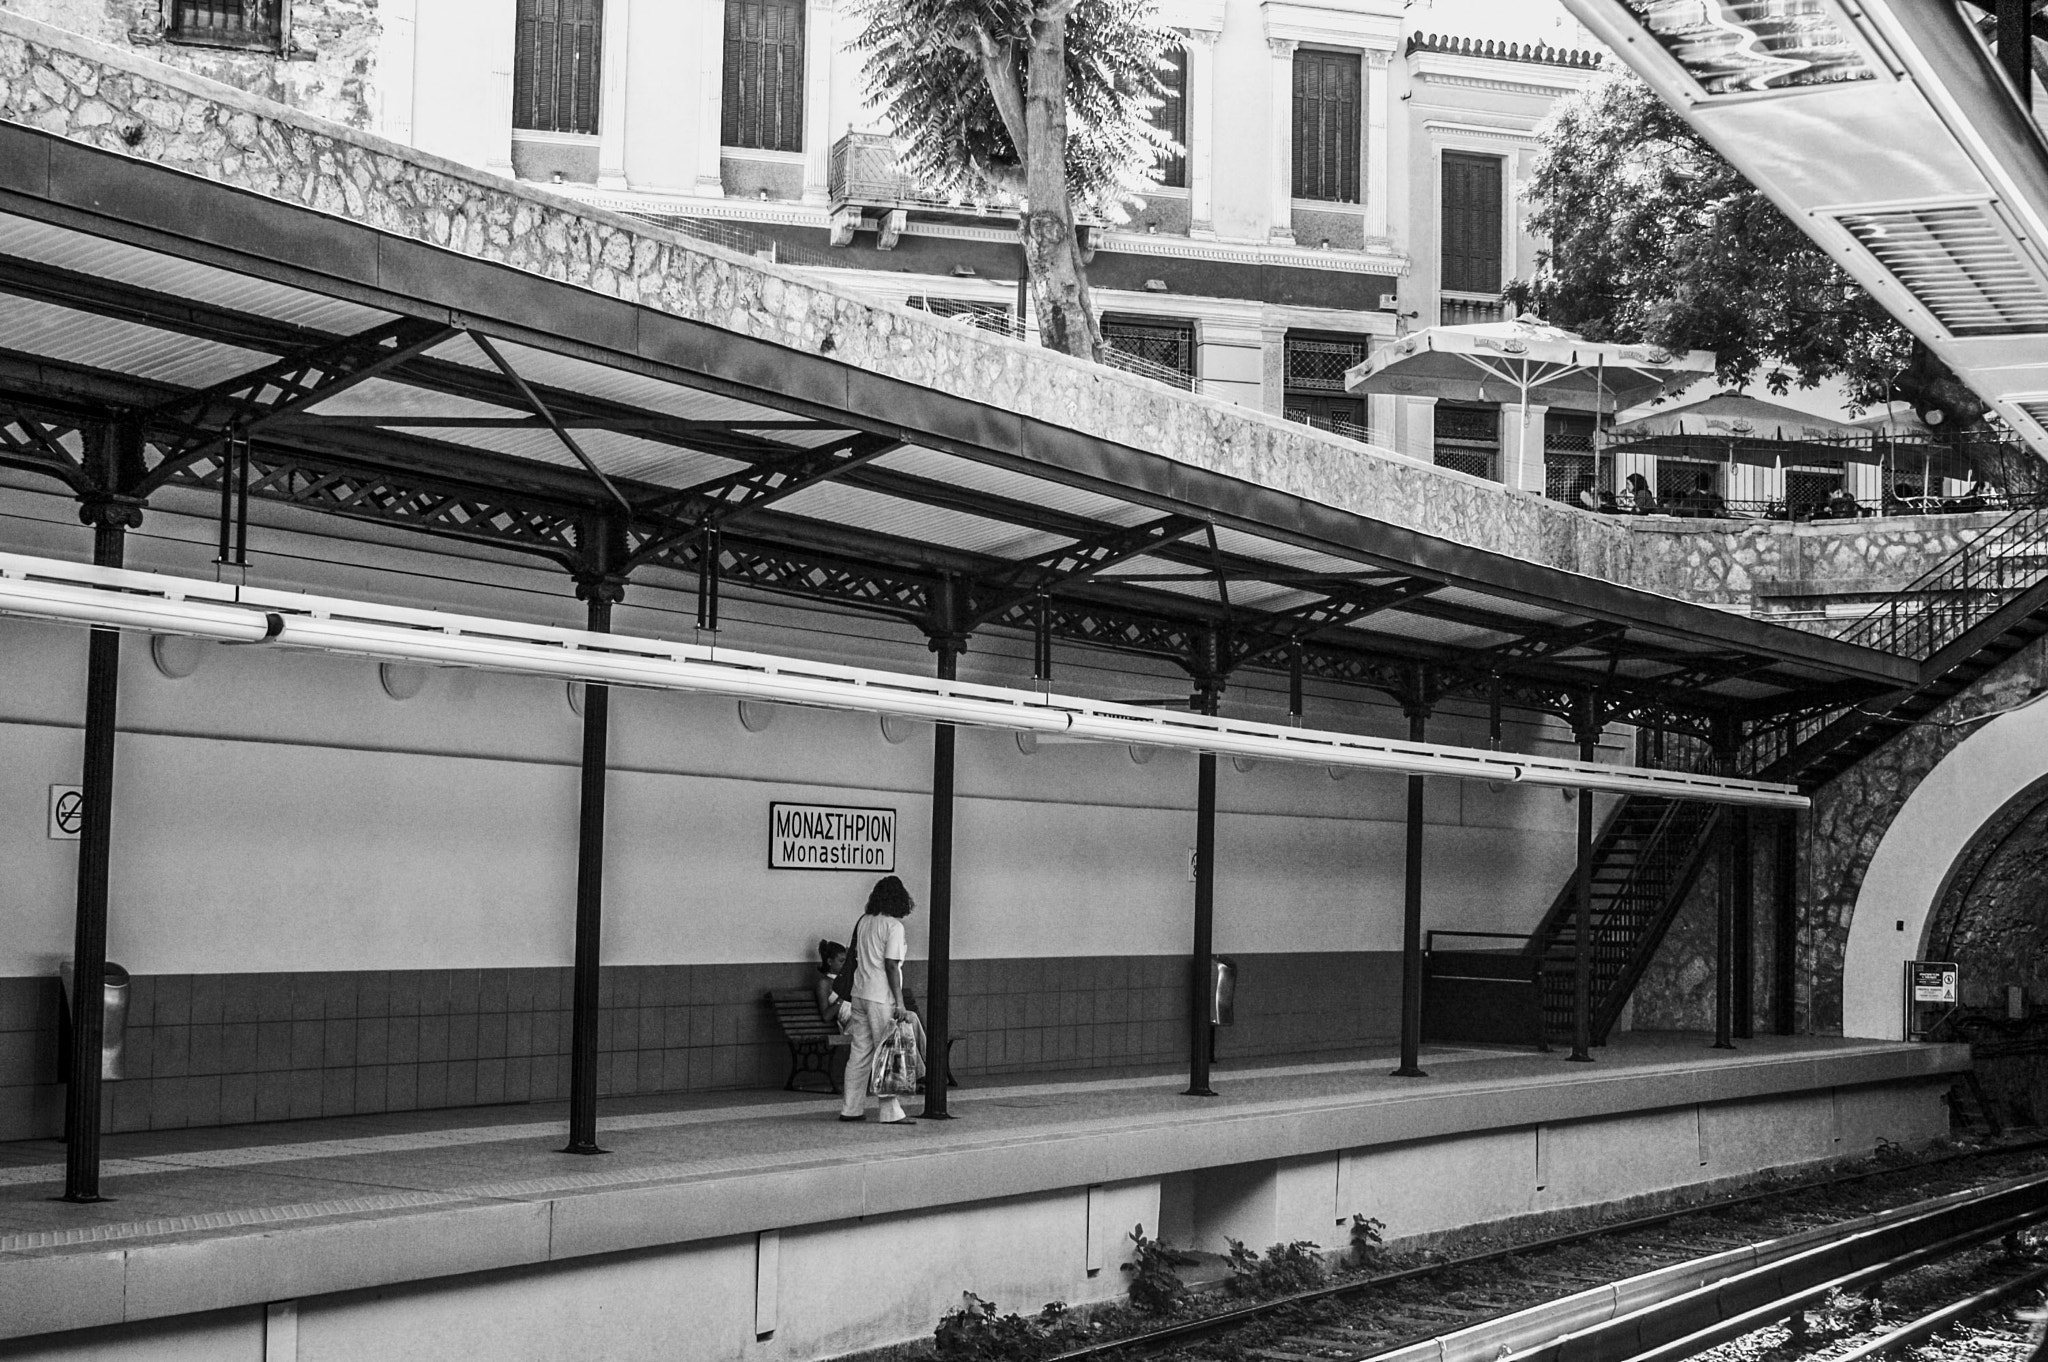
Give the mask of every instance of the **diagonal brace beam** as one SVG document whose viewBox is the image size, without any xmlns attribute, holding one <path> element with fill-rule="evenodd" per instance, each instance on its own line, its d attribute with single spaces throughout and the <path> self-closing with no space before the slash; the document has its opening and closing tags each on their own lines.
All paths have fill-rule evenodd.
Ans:
<svg viewBox="0 0 2048 1362">
<path fill-rule="evenodd" d="M 1091 577 L 1121 563 L 1193 534 L 1205 527 L 1202 521 L 1182 515 L 1169 515 L 1132 527 L 1114 529 L 1070 543 L 977 581 L 967 614 L 966 627 L 970 629 L 1001 617 L 1022 603 L 1059 586 Z"/>
<path fill-rule="evenodd" d="M 546 421 L 559 440 L 630 516 L 635 508 L 583 449 L 551 409 L 509 363 L 487 337 L 477 332 L 469 332 L 470 339 L 517 389 L 534 413 Z"/>
<path fill-rule="evenodd" d="M 1228 671 L 1286 648 L 1294 643 L 1339 628 L 1441 589 L 1440 583 L 1410 577 L 1370 591 L 1334 595 L 1260 619 L 1255 630 L 1243 632 L 1232 639 L 1226 657 Z"/>
<path fill-rule="evenodd" d="M 158 434 L 163 456 L 137 491 L 144 495 L 162 485 L 197 458 L 222 444 L 230 428 L 249 431 L 273 419 L 314 406 L 368 379 L 411 360 L 456 333 L 443 324 L 411 318 L 401 318 L 330 345 L 289 356 L 186 397 L 174 399 L 145 414 L 145 424 Z"/>
<path fill-rule="evenodd" d="M 55 475 L 74 491 L 83 494 L 90 487 L 91 477 L 81 457 L 72 453 L 62 442 L 68 435 L 82 443 L 87 438 L 84 429 L 74 422 L 60 421 L 10 402 L 0 404 L 0 464 Z"/>
<path fill-rule="evenodd" d="M 630 570 L 661 556 L 678 543 L 711 528 L 721 528 L 748 514 L 870 462 L 901 446 L 901 442 L 889 436 L 864 435 L 845 445 L 815 450 L 793 450 L 787 458 L 763 461 L 694 486 L 640 509 L 641 517 L 656 516 L 667 522 L 665 526 L 644 538 L 625 561 L 623 570 Z"/>
</svg>

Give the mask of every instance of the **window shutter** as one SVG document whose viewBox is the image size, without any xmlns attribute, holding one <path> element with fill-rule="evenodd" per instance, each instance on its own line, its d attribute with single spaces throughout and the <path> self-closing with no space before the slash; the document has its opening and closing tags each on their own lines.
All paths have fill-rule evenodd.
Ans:
<svg viewBox="0 0 2048 1362">
<path fill-rule="evenodd" d="M 1499 293 L 1503 280 L 1501 237 L 1503 227 L 1502 162 L 1500 157 L 1448 151 L 1443 154 L 1442 177 L 1441 288 L 1489 295 Z"/>
<path fill-rule="evenodd" d="M 1160 165 L 1160 181 L 1165 187 L 1187 188 L 1187 153 L 1186 97 L 1188 74 L 1188 53 L 1183 44 L 1172 49 L 1167 55 L 1168 66 L 1162 71 L 1163 102 L 1154 115 L 1158 128 L 1183 148 L 1181 155 L 1164 157 Z"/>
<path fill-rule="evenodd" d="M 742 118 L 745 101 L 744 94 L 746 4 L 741 0 L 727 0 L 725 20 L 725 39 L 722 72 L 721 143 L 731 146 L 743 145 Z"/>
<path fill-rule="evenodd" d="M 515 47 L 513 105 L 513 126 L 520 128 L 536 127 L 535 72 L 535 34 L 538 0 L 518 0 L 515 23 Z"/>
<path fill-rule="evenodd" d="M 1291 143 L 1293 168 L 1291 193 L 1294 198 L 1309 197 L 1306 186 L 1313 180 L 1308 163 L 1312 153 L 1312 140 L 1305 134 L 1313 119 L 1310 103 L 1310 79 L 1312 64 L 1304 59 L 1305 54 L 1296 51 L 1292 71 L 1292 116 Z"/>
<path fill-rule="evenodd" d="M 1360 57 L 1354 53 L 1296 51 L 1293 70 L 1294 97 L 1292 143 L 1294 152 L 1293 195 L 1298 198 L 1354 203 L 1359 201 L 1360 112 Z"/>
<path fill-rule="evenodd" d="M 577 29 L 579 91 L 574 131 L 595 135 L 600 129 L 603 11 L 603 0 L 574 0 L 579 11 Z"/>
<path fill-rule="evenodd" d="M 802 151 L 804 0 L 727 0 L 722 108 L 722 140 L 725 145 L 787 151 Z"/>
</svg>

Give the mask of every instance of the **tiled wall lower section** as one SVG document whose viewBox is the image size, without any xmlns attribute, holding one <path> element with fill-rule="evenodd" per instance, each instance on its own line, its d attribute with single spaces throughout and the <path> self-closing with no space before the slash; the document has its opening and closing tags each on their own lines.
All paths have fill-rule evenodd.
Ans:
<svg viewBox="0 0 2048 1362">
<path fill-rule="evenodd" d="M 137 976 L 131 986 L 125 1080 L 105 1085 L 110 1130 L 158 1129 L 387 1111 L 563 1099 L 567 1091 L 570 977 L 566 968 Z M 1136 957 L 968 960 L 955 965 L 956 1058 L 967 1077 L 1177 1062 L 1185 1055 L 1188 962 L 1179 957 Z M 788 1072 L 787 1048 L 761 999 L 769 989 L 807 986 L 809 974 L 801 964 L 611 967 L 603 971 L 601 1092 L 617 1094 L 781 1086 Z M 1223 1058 L 1347 1049 L 1389 1037 L 1396 1027 L 1399 959 L 1382 953 L 1241 956 L 1236 1023 L 1219 1037 Z M 55 1135 L 61 1131 L 61 1087 L 57 1086 L 60 994 L 55 979 L 0 978 L 0 1140 Z M 909 982 L 921 992 L 923 968 L 913 962 Z"/>
</svg>

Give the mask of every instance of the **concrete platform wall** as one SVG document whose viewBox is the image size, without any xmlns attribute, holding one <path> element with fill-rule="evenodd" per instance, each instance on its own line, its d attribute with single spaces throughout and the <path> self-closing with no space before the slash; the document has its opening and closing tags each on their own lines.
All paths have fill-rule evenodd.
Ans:
<svg viewBox="0 0 2048 1362">
<path fill-rule="evenodd" d="M 708 1240 L 229 1311 L 0 1343 L 0 1358 L 58 1362 L 201 1358 L 261 1362 L 335 1362 L 366 1357 L 552 1362 L 570 1356 L 693 1362 L 740 1358 L 772 1362 L 820 1357 L 925 1335 L 966 1290 L 1025 1313 L 1052 1299 L 1078 1304 L 1121 1296 L 1133 1225 L 1181 1244 L 1221 1252 L 1232 1237 L 1256 1248 L 1303 1238 L 1340 1251 L 1353 1213 L 1380 1218 L 1391 1241 L 1561 1208 L 1591 1206 L 1818 1161 L 1869 1154 L 1884 1139 L 1915 1146 L 1947 1133 L 1942 1081 L 1915 1081 L 1772 1096 L 1201 1169 L 1152 1178 Z"/>
<path fill-rule="evenodd" d="M 567 968 L 137 975 L 131 984 L 122 1078 L 102 1090 L 107 1130 L 158 1130 L 447 1107 L 561 1100 L 567 1098 L 570 980 Z M 1106 956 L 960 960 L 954 970 L 955 1057 L 968 1084 L 993 1076 L 1182 1061 L 1187 1046 L 1187 962 L 1182 956 Z M 807 966 L 785 963 L 606 967 L 601 978 L 600 1093 L 606 1096 L 783 1086 L 791 1068 L 788 1048 L 762 999 L 767 990 L 810 986 Z M 1398 1028 L 1398 954 L 1381 952 L 1239 954 L 1238 1021 L 1218 1034 L 1223 1058 L 1344 1051 L 1388 1039 Z M 0 979 L 0 1139 L 55 1137 L 61 1130 L 59 985 L 54 978 Z M 925 967 L 913 962 L 908 981 L 922 995 Z"/>
</svg>

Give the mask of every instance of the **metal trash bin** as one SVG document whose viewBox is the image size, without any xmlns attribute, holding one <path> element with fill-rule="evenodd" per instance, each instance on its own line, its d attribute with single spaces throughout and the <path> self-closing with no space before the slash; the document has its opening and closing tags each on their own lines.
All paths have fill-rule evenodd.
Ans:
<svg viewBox="0 0 2048 1362">
<path fill-rule="evenodd" d="M 105 966 L 104 975 L 101 1051 L 101 1078 L 108 1080 L 119 1080 L 125 1077 L 123 1069 L 126 1015 L 128 1008 L 130 978 L 126 969 L 108 960 Z M 69 1037 L 74 970 L 72 963 L 67 961 L 60 966 L 65 1004 L 65 1034 Z"/>
<path fill-rule="evenodd" d="M 1234 999 L 1237 970 L 1237 963 L 1229 957 L 1213 956 L 1211 962 L 1211 972 L 1209 992 L 1209 1021 L 1212 1026 L 1234 1024 Z"/>
</svg>

